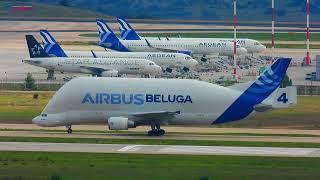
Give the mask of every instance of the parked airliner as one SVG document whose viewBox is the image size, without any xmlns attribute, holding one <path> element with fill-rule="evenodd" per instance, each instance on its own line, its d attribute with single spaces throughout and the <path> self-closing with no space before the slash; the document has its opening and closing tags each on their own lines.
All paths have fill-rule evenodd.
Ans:
<svg viewBox="0 0 320 180">
<path fill-rule="evenodd" d="M 173 37 L 168 38 L 168 37 L 164 38 L 156 37 L 158 38 L 152 37 L 144 37 L 139 36 L 129 23 L 123 18 L 118 17 L 118 22 L 120 28 L 121 38 L 121 39 L 126 40 L 140 40 L 145 39 L 152 40 L 173 41 L 180 41 L 178 40 L 185 41 L 215 41 L 228 42 L 233 43 L 235 39 L 231 38 L 171 38 Z M 249 53 L 253 54 L 262 52 L 266 50 L 266 46 L 262 45 L 259 41 L 251 39 L 243 38 L 237 38 L 237 43 L 246 49 L 248 53 Z"/>
<path fill-rule="evenodd" d="M 124 74 L 130 74 L 153 75 L 158 75 L 161 71 L 161 67 L 157 65 L 153 62 L 145 59 L 123 58 L 79 58 L 57 57 L 50 57 L 32 35 L 26 35 L 26 39 L 28 47 L 30 58 L 24 59 L 23 62 L 36 66 L 45 68 L 49 70 L 62 72 L 83 73 L 91 74 L 98 77 L 105 76 L 118 76 Z"/>
</svg>

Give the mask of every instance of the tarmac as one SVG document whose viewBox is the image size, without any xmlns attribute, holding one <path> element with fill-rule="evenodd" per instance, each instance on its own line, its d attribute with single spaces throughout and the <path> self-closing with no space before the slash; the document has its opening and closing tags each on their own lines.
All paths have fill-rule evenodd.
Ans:
<svg viewBox="0 0 320 180">
<path fill-rule="evenodd" d="M 0 151 L 22 151 L 45 152 L 75 152 L 98 153 L 121 153 L 144 154 L 180 154 L 189 155 L 222 155 L 245 156 L 265 156 L 288 157 L 320 157 L 320 148 L 284 148 L 262 147 L 249 147 L 217 146 L 197 146 L 163 145 L 134 145 L 126 144 L 128 145 L 118 144 L 97 144 L 63 143 L 45 143 L 23 142 L 0 142 Z"/>
</svg>

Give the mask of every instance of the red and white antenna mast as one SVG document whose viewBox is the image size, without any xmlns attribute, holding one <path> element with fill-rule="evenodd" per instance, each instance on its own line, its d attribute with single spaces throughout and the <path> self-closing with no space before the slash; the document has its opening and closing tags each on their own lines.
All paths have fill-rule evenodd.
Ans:
<svg viewBox="0 0 320 180">
<path fill-rule="evenodd" d="M 234 45 L 233 55 L 234 63 L 234 67 L 233 72 L 235 80 L 237 80 L 238 76 L 237 71 L 237 61 L 236 59 L 237 49 L 236 45 L 237 47 L 237 7 L 236 0 L 234 0 L 234 14 L 233 18 L 234 28 L 234 43 L 233 47 Z"/>
<path fill-rule="evenodd" d="M 310 65 L 311 64 L 310 57 L 310 26 L 309 22 L 310 8 L 309 0 L 307 0 L 306 5 L 307 22 L 307 33 L 306 31 L 307 35 L 306 33 L 307 41 L 307 46 L 306 61 L 306 65 Z"/>
<path fill-rule="evenodd" d="M 274 4 L 274 0 L 272 0 L 272 61 L 274 61 L 275 53 L 274 51 L 275 47 L 275 29 L 274 31 L 275 25 L 275 13 Z"/>
</svg>

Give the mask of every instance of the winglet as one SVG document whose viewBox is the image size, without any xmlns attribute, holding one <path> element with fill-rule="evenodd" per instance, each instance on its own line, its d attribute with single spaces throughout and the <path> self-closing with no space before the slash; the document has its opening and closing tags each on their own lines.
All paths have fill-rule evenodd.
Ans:
<svg viewBox="0 0 320 180">
<path fill-rule="evenodd" d="M 94 50 L 91 50 L 91 52 L 94 58 L 97 58 L 96 54 L 92 51 Z"/>
</svg>

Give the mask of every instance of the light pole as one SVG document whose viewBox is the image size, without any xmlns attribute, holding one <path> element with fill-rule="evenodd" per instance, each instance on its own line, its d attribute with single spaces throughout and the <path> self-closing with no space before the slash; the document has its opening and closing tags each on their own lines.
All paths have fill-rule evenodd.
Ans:
<svg viewBox="0 0 320 180">
<path fill-rule="evenodd" d="M 237 5 L 236 0 L 234 0 L 234 13 L 233 17 L 234 31 L 234 42 L 233 46 L 234 46 L 233 48 L 234 50 L 233 51 L 234 67 L 233 71 L 235 80 L 236 82 L 238 78 L 237 69 L 237 64 L 236 60 L 237 46 L 236 48 L 237 44 Z"/>
</svg>

